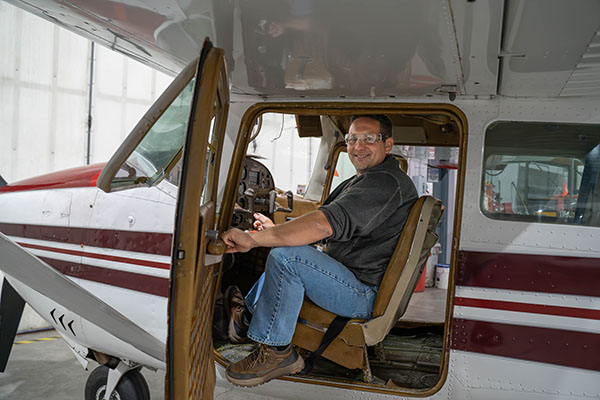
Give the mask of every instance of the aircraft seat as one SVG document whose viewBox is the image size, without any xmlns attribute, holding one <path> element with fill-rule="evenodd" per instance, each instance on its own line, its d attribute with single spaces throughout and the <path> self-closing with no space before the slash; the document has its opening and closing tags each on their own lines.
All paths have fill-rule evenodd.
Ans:
<svg viewBox="0 0 600 400">
<path fill-rule="evenodd" d="M 400 168 L 403 172 L 408 173 L 408 160 L 401 155 L 397 154 L 393 154 L 394 158 L 399 162 L 400 166 Z"/>
<path fill-rule="evenodd" d="M 430 196 L 422 196 L 416 201 L 411 210 L 382 280 L 374 305 L 373 316 L 371 320 L 353 319 L 349 320 L 341 332 L 323 352 L 322 356 L 349 369 L 362 368 L 366 382 L 372 379 L 367 353 L 367 347 L 379 344 L 405 312 L 412 294 L 425 265 L 431 249 L 438 239 L 435 229 L 443 211 L 442 202 Z M 298 320 L 292 342 L 296 346 L 311 351 L 318 348 L 325 333 L 336 315 L 317 306 L 309 300 L 305 298 Z"/>
</svg>

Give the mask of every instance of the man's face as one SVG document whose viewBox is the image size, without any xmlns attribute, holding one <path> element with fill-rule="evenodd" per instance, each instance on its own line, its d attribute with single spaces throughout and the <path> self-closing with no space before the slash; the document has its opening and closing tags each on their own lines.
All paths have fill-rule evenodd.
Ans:
<svg viewBox="0 0 600 400">
<path fill-rule="evenodd" d="M 347 144 L 347 150 L 350 160 L 356 169 L 358 175 L 382 163 L 386 156 L 391 150 L 394 143 L 393 138 L 388 138 L 383 141 L 377 141 L 371 145 L 361 140 L 357 140 L 355 144 Z M 348 133 L 356 135 L 360 138 L 367 133 L 373 133 L 377 134 L 381 133 L 380 125 L 379 121 L 366 117 L 362 117 L 355 120 L 351 125 Z"/>
</svg>

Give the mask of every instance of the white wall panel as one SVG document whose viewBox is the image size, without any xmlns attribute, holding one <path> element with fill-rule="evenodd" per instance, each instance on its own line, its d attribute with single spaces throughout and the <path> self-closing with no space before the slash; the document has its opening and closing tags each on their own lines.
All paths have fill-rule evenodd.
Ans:
<svg viewBox="0 0 600 400">
<path fill-rule="evenodd" d="M 152 70 L 137 62 L 132 60 L 128 60 L 126 65 L 127 69 L 126 86 L 126 95 L 128 98 L 149 101 L 153 98 L 154 86 Z"/>
<path fill-rule="evenodd" d="M 13 140 L 16 136 L 14 127 L 15 115 L 12 107 L 6 106 L 0 106 L 0 119 L 1 123 L 0 128 L 0 165 L 6 169 L 9 169 L 12 163 L 12 156 Z M 5 105 L 12 104 L 15 100 L 15 85 L 13 81 L 10 81 L 4 78 L 0 78 L 0 105 Z M 0 175 L 6 178 L 4 171 L 0 170 Z M 1 56 L 0 60 L 4 59 Z"/>
<path fill-rule="evenodd" d="M 103 162 L 109 159 L 122 141 L 122 137 L 125 133 L 122 128 L 123 110 L 122 104 L 111 99 L 98 96 L 95 100 L 93 114 L 93 126 L 91 140 L 91 163 Z"/>
<path fill-rule="evenodd" d="M 48 171 L 48 160 L 50 156 L 48 150 L 50 146 L 49 135 L 51 99 L 51 93 L 47 90 L 42 88 L 36 89 L 20 87 L 19 94 L 18 113 L 18 120 L 16 128 L 18 131 L 17 142 L 13 144 L 13 157 L 16 157 L 17 162 L 23 172 L 23 175 L 28 176 L 41 174 Z"/>
<path fill-rule="evenodd" d="M 85 164 L 87 155 L 88 115 L 90 82 L 91 42 L 4 2 L 0 3 L 0 64 L 0 174 L 10 182 L 41 174 Z M 171 82 L 172 78 L 105 48 L 95 46 L 92 106 L 91 152 L 90 162 L 106 161 L 153 102 Z"/>
<path fill-rule="evenodd" d="M 40 85 L 51 85 L 53 77 L 54 68 L 53 63 L 55 61 L 54 46 L 58 28 L 47 28 L 48 23 L 31 14 L 23 13 L 23 18 L 20 30 L 21 39 L 18 51 L 20 52 L 19 67 L 19 78 L 21 81 Z"/>
<path fill-rule="evenodd" d="M 72 94 L 66 93 L 62 94 L 56 98 L 53 112 L 57 115 L 62 117 L 56 119 L 55 123 L 54 146 L 53 162 L 50 169 L 55 170 L 59 170 L 85 164 L 86 160 L 85 157 L 87 149 L 87 135 L 83 133 L 87 132 L 87 93 L 83 92 L 78 94 Z"/>
<path fill-rule="evenodd" d="M 0 2 L 0 48 L 3 55 L 0 59 L 0 79 L 2 79 L 2 86 L 4 86 L 4 77 L 13 78 L 15 74 L 16 57 L 10 56 L 7 55 L 17 55 L 16 51 L 18 44 L 18 36 L 17 32 L 19 25 L 20 27 L 21 13 L 15 7 L 11 6 L 4 2 Z"/>
<path fill-rule="evenodd" d="M 95 83 L 96 96 L 111 96 L 120 97 L 124 95 L 123 84 L 124 86 L 124 72 L 125 60 L 123 56 L 104 47 L 96 46 L 96 66 Z"/>
<path fill-rule="evenodd" d="M 58 61 L 57 59 L 58 72 L 56 76 L 56 84 L 61 89 L 72 90 L 86 96 L 89 76 L 89 62 L 90 42 L 63 29 L 58 29 Z"/>
</svg>

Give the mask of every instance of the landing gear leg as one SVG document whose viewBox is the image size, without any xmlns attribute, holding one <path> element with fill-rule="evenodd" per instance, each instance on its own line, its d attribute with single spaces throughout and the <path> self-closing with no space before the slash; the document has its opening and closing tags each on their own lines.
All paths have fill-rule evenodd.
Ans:
<svg viewBox="0 0 600 400">
<path fill-rule="evenodd" d="M 97 367 L 90 375 L 86 383 L 85 392 L 85 400 L 150 400 L 150 394 L 148 386 L 144 378 L 140 372 L 141 367 L 135 364 L 131 365 L 120 360 L 118 365 L 113 369 L 103 366 Z"/>
</svg>

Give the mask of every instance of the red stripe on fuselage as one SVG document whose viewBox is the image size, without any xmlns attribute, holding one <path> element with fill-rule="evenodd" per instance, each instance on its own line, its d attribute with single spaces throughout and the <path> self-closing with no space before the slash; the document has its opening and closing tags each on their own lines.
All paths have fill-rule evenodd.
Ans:
<svg viewBox="0 0 600 400">
<path fill-rule="evenodd" d="M 558 316 L 599 320 L 600 320 L 600 310 L 546 305 L 493 300 L 472 298 L 455 297 L 454 304 L 460 306 L 509 311 L 531 313 Z"/>
<path fill-rule="evenodd" d="M 45 257 L 38 257 L 42 260 L 64 275 L 70 276 L 122 288 L 159 296 L 167 298 L 169 294 L 169 279 L 124 271 L 59 260 Z"/>
<path fill-rule="evenodd" d="M 500 356 L 524 360 L 533 361 L 600 371 L 600 335 L 592 333 L 537 327 L 516 325 L 465 319 L 452 319 L 451 349 Z"/>
<path fill-rule="evenodd" d="M 80 228 L 40 225 L 33 225 L 0 223 L 0 231 L 6 235 L 26 238 L 104 248 L 160 255 L 171 256 L 172 234 L 166 233 L 131 231 L 87 228 Z"/>
<path fill-rule="evenodd" d="M 537 292 L 593 296 L 600 297 L 600 258 L 594 258 L 498 253 L 460 251 L 456 271 L 456 285 Z"/>
<path fill-rule="evenodd" d="M 137 259 L 103 254 L 72 250 L 38 245 L 34 244 L 18 242 L 22 247 L 47 251 L 71 255 L 86 257 L 118 262 L 133 264 L 164 269 L 170 269 L 170 264 L 151 261 Z"/>
<path fill-rule="evenodd" d="M 100 163 L 91 165 L 73 168 L 39 176 L 11 183 L 0 188 L 0 193 L 5 192 L 11 192 L 37 190 L 49 189 L 68 188 L 88 187 L 96 185 L 96 181 L 106 163 Z"/>
</svg>

